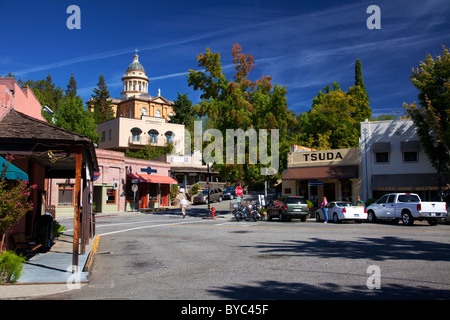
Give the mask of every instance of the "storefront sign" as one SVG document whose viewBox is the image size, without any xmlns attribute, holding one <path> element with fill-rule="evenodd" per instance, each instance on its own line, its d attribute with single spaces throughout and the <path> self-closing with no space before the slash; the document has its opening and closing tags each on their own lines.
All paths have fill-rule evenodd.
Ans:
<svg viewBox="0 0 450 320">
<path fill-rule="evenodd" d="M 336 160 L 342 160 L 342 156 L 340 152 L 339 151 L 335 152 L 330 151 L 328 152 L 323 152 L 307 153 L 303 154 L 305 163 L 306 162 L 311 161 L 320 161 L 329 160 L 327 161 Z"/>
<path fill-rule="evenodd" d="M 141 168 L 141 172 L 146 172 L 148 174 L 155 173 L 158 171 L 155 169 L 151 169 L 151 167 L 149 166 L 146 168 Z"/>
<path fill-rule="evenodd" d="M 322 181 L 308 181 L 308 185 L 311 186 L 323 186 L 324 184 L 324 182 Z"/>
<path fill-rule="evenodd" d="M 290 152 L 288 155 L 288 167 L 292 167 L 325 166 L 342 166 L 359 165 L 360 159 L 359 152 L 359 148 L 350 148 L 346 149 L 337 149 L 323 150 L 307 152 Z"/>
</svg>

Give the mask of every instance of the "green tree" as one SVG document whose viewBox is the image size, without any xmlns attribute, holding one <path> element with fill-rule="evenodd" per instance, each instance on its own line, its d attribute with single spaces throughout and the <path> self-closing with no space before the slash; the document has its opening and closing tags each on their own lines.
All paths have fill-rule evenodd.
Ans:
<svg viewBox="0 0 450 320">
<path fill-rule="evenodd" d="M 84 105 L 81 97 L 75 96 L 68 96 L 63 99 L 58 110 L 55 114 L 55 124 L 61 128 L 81 134 L 89 138 L 95 143 L 97 143 L 101 135 L 96 132 L 97 127 L 92 113 L 84 109 Z"/>
<path fill-rule="evenodd" d="M 377 117 L 372 118 L 371 121 L 379 121 L 390 120 L 394 120 L 396 119 L 394 115 L 388 114 L 382 114 Z"/>
<path fill-rule="evenodd" d="M 177 98 L 173 104 L 174 115 L 169 118 L 171 123 L 183 124 L 187 127 L 193 127 L 194 122 L 197 118 L 194 113 L 192 107 L 192 103 L 189 99 L 187 93 L 182 95 L 179 93 L 177 93 Z"/>
<path fill-rule="evenodd" d="M 150 160 L 159 157 L 163 155 L 170 154 L 172 153 L 173 146 L 174 145 L 169 143 L 164 146 L 159 146 L 145 145 L 143 149 L 136 151 L 129 151 L 125 153 L 126 157 L 143 159 Z"/>
<path fill-rule="evenodd" d="M 425 61 L 419 63 L 418 69 L 412 69 L 412 75 L 410 79 L 413 84 L 419 91 L 418 97 L 419 105 L 415 103 L 403 105 L 418 129 L 418 133 L 423 148 L 434 167 L 446 176 L 450 176 L 450 154 L 449 150 L 450 142 L 450 127 L 449 123 L 450 111 L 450 54 L 448 49 L 443 44 L 443 49 L 442 54 L 437 56 L 435 60 L 430 54 L 426 55 Z"/>
<path fill-rule="evenodd" d="M 310 147 L 318 149 L 328 149 L 353 148 L 358 146 L 359 130 L 359 122 L 354 116 L 356 107 L 352 102 L 353 97 L 334 86 L 335 89 L 324 94 L 321 91 L 313 102 L 312 109 L 301 116 L 301 120 L 300 126 L 303 130 L 301 136 L 301 144 Z"/>
<path fill-rule="evenodd" d="M 56 86 L 52 81 L 51 74 L 47 75 L 46 79 L 35 81 L 29 80 L 24 83 L 30 87 L 42 106 L 46 106 L 50 108 L 53 112 L 57 112 L 59 100 L 63 97 L 64 93 L 61 88 Z"/>
<path fill-rule="evenodd" d="M 361 87 L 365 92 L 366 90 L 366 89 L 364 81 L 362 74 L 362 67 L 360 59 L 357 59 L 355 63 L 355 85 L 357 85 Z"/>
<path fill-rule="evenodd" d="M 92 98 L 88 103 L 94 107 L 93 115 L 96 123 L 97 124 L 104 122 L 114 118 L 114 114 L 113 110 L 111 106 L 111 101 L 110 94 L 107 87 L 103 74 L 99 75 L 99 81 L 97 85 L 98 88 L 94 88 Z"/>
<path fill-rule="evenodd" d="M 70 97 L 74 97 L 77 96 L 77 83 L 75 79 L 73 72 L 69 80 L 69 84 L 67 85 L 66 96 Z"/>
<path fill-rule="evenodd" d="M 191 137 L 195 136 L 194 135 L 194 122 L 198 119 L 195 114 L 193 109 L 191 99 L 190 101 L 187 94 L 180 95 L 182 94 L 178 93 L 176 99 L 173 104 L 174 115 L 170 117 L 170 123 L 185 124 L 185 129 L 189 132 Z M 188 135 L 185 135 L 185 147 L 189 146 L 192 151 L 194 147 L 194 142 L 191 138 L 190 140 Z M 188 148 L 184 150 L 189 150 Z"/>
</svg>

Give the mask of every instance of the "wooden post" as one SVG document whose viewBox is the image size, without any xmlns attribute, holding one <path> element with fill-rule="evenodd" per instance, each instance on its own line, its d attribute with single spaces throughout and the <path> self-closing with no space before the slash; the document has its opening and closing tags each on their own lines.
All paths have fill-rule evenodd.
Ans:
<svg viewBox="0 0 450 320">
<path fill-rule="evenodd" d="M 82 147 L 75 147 L 75 187 L 74 194 L 75 192 L 74 201 L 74 220 L 73 243 L 72 268 L 72 272 L 74 273 L 78 271 L 78 261 L 79 249 L 80 227 L 80 200 L 81 182 L 82 160 Z"/>
</svg>

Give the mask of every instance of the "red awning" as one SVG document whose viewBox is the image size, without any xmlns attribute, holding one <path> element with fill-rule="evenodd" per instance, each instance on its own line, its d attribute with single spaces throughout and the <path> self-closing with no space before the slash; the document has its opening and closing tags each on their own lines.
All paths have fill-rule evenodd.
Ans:
<svg viewBox="0 0 450 320">
<path fill-rule="evenodd" d="M 132 179 L 136 179 L 140 182 L 154 183 L 169 184 L 177 184 L 178 182 L 174 179 L 168 176 L 151 175 L 145 174 L 139 174 L 127 173 L 127 176 L 131 178 Z"/>
</svg>

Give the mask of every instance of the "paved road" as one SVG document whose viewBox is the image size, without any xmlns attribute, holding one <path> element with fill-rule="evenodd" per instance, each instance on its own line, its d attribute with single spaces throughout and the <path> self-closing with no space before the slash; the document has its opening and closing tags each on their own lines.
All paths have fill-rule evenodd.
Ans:
<svg viewBox="0 0 450 320">
<path fill-rule="evenodd" d="M 356 223 L 326 224 L 311 221 L 303 222 L 238 222 L 221 210 L 230 205 L 227 201 L 220 204 L 217 220 L 203 219 L 204 206 L 191 207 L 186 219 L 182 219 L 179 210 L 149 214 L 140 213 L 97 218 L 97 234 L 101 235 L 99 251 L 95 259 L 89 286 L 53 297 L 62 299 L 258 299 L 450 299 L 450 225 L 429 226 L 426 222 L 407 227 L 402 225 Z"/>
</svg>

